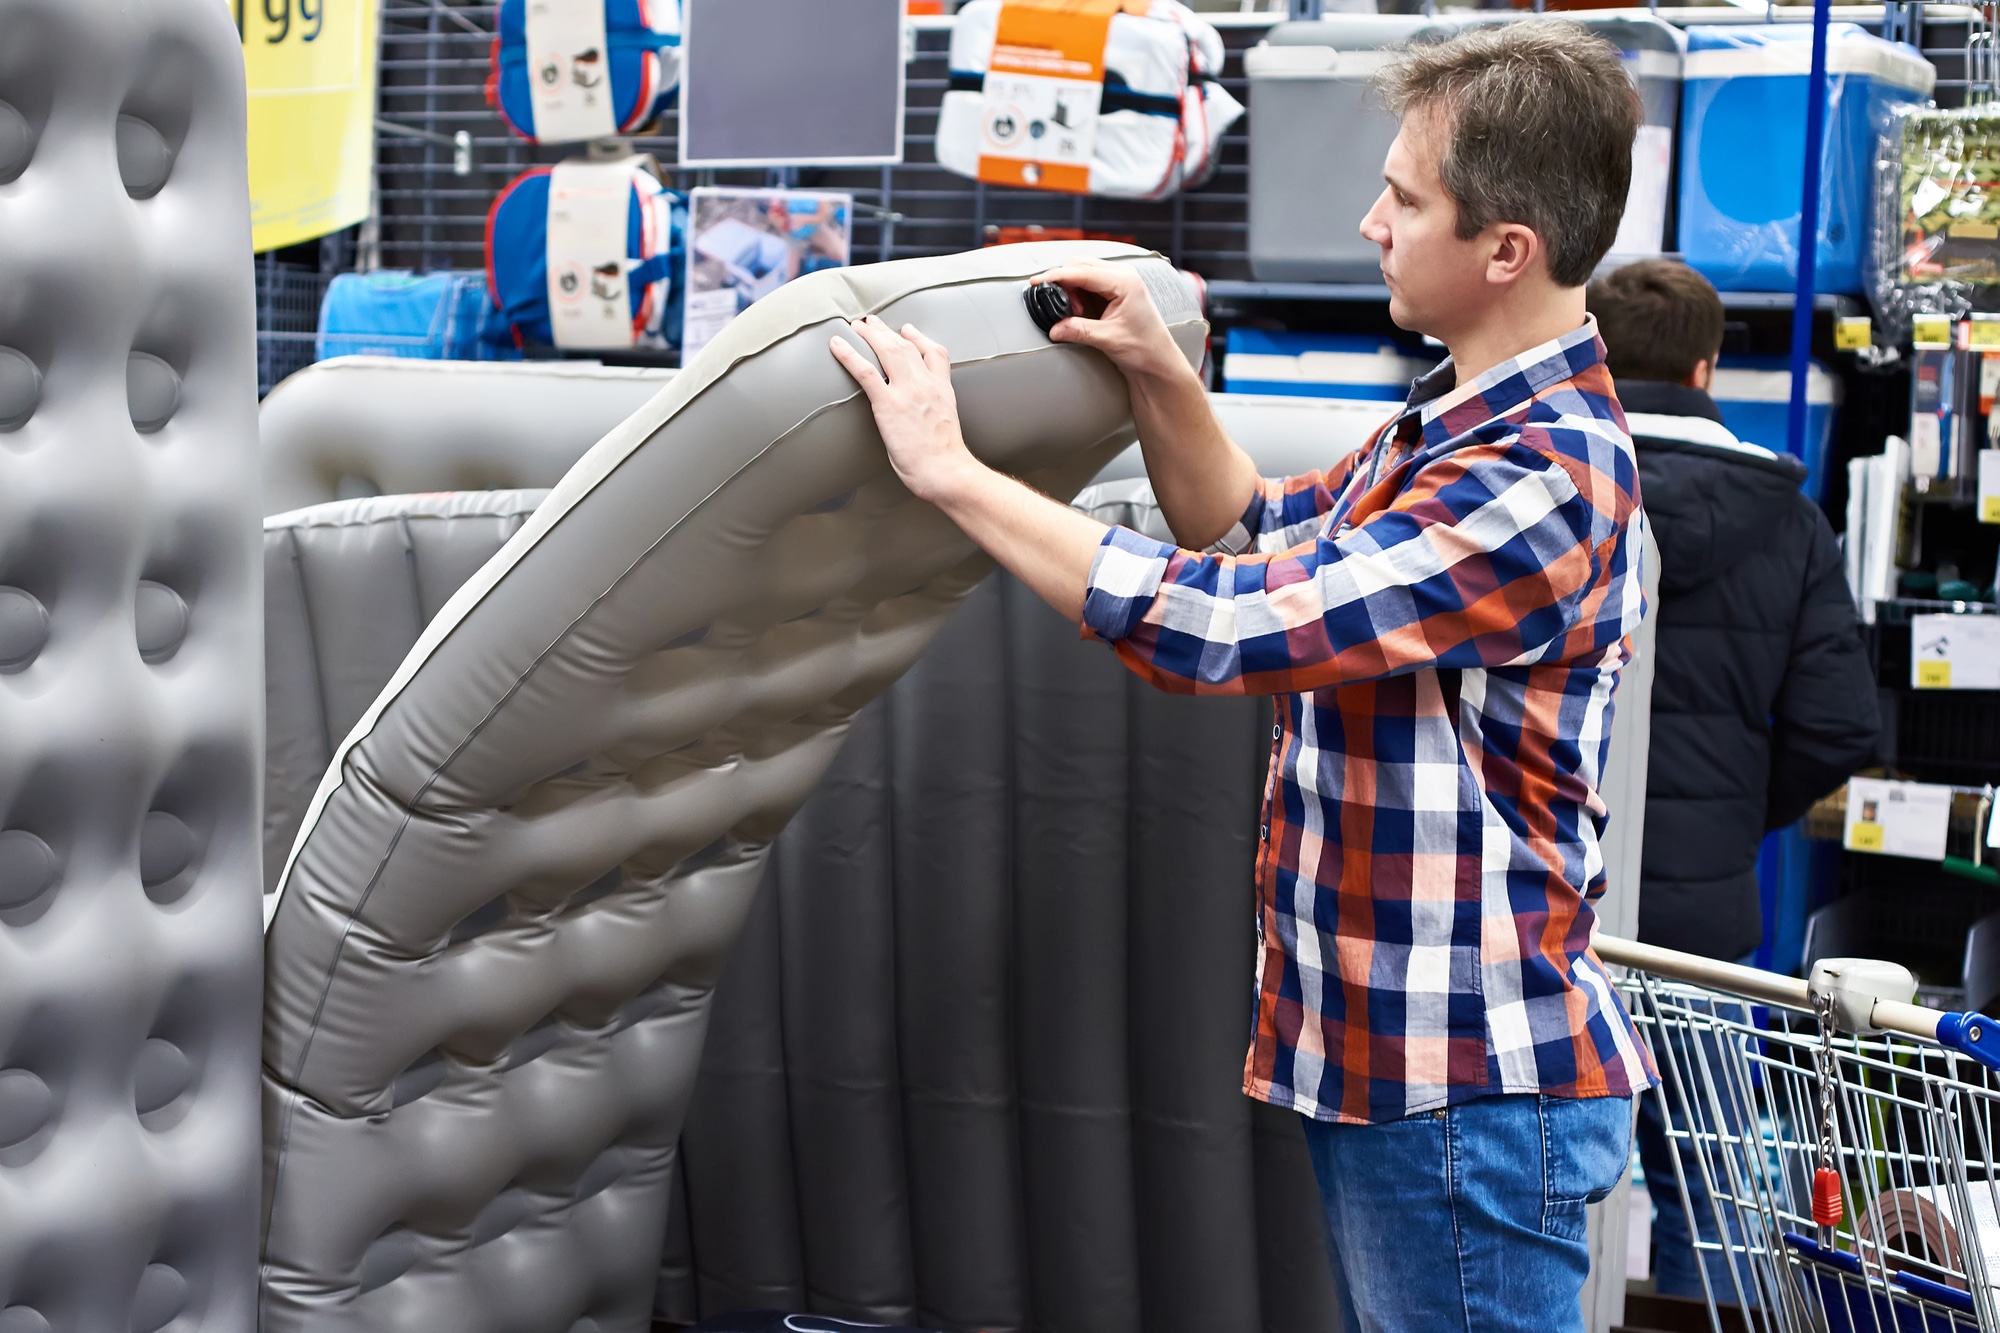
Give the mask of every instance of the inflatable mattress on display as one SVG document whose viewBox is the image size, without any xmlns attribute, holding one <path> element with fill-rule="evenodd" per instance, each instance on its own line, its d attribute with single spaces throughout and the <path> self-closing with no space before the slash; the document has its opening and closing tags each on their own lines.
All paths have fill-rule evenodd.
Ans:
<svg viewBox="0 0 2000 1333">
<path fill-rule="evenodd" d="M 1189 284 L 1158 258 L 1127 246 L 1060 242 L 808 275 L 758 304 L 578 463 L 499 552 L 451 597 L 336 751 L 273 895 L 267 941 L 263 1329 L 520 1332 L 645 1329 L 652 1304 L 676 1142 L 702 1045 L 710 992 L 748 907 L 770 843 L 819 778 L 856 710 L 902 673 L 989 564 L 939 512 L 913 499 L 890 472 L 864 398 L 827 351 L 827 339 L 864 312 L 918 324 L 951 349 L 957 395 L 976 454 L 1065 499 L 1133 439 L 1123 379 L 1096 353 L 1048 342 L 1023 305 L 1024 280 L 1051 265 L 1089 256 L 1138 268 L 1191 364 L 1207 336 Z"/>
</svg>

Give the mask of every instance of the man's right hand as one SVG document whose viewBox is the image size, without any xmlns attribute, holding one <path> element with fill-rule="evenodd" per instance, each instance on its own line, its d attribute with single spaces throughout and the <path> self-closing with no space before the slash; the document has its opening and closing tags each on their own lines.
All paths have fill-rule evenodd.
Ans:
<svg viewBox="0 0 2000 1333">
<path fill-rule="evenodd" d="M 1098 318 L 1070 317 L 1059 322 L 1049 331 L 1050 340 L 1090 346 L 1105 354 L 1129 379 L 1162 380 L 1194 377 L 1143 282 L 1133 267 L 1080 263 L 1047 271 L 1032 281 L 1057 283 L 1067 291 L 1076 310 L 1104 306 Z"/>
</svg>

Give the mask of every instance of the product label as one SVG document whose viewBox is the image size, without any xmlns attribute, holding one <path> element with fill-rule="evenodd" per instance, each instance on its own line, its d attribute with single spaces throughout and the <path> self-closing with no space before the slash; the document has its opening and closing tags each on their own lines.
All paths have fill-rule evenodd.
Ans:
<svg viewBox="0 0 2000 1333">
<path fill-rule="evenodd" d="M 1839 351 L 1857 351 L 1872 345 L 1872 320 L 1866 316 L 1846 316 L 1836 319 L 1834 327 L 1835 346 Z"/>
<path fill-rule="evenodd" d="M 2000 349 L 2000 319 L 1987 315 L 1974 315 L 1967 322 L 1967 346 L 1977 349 L 1988 350 Z"/>
<path fill-rule="evenodd" d="M 1911 617 L 1911 684 L 1917 688 L 2000 690 L 2000 616 L 1986 615 L 1925 614 Z"/>
<path fill-rule="evenodd" d="M 1844 846 L 1851 850 L 1939 861 L 1945 854 L 1952 791 L 1948 786 L 1856 777 L 1848 782 Z"/>
<path fill-rule="evenodd" d="M 1112 19 L 1123 7 L 1123 0 L 1004 0 L 998 19 L 995 44 L 984 83 L 978 179 L 993 183 L 1081 193 L 1088 191 L 1103 86 L 1105 53 Z"/>
<path fill-rule="evenodd" d="M 1945 348 L 1950 346 L 1952 341 L 1951 327 L 1952 323 L 1949 317 L 1936 315 L 1915 315 L 1912 322 L 1913 345 L 1919 348 Z"/>
<path fill-rule="evenodd" d="M 1978 455 L 1977 490 L 1978 516 L 1982 523 L 2000 524 L 2000 449 L 1986 449 Z"/>
<path fill-rule="evenodd" d="M 618 128 L 614 114 L 603 4 L 570 0 L 526 0 L 526 37 L 527 65 L 535 122 L 535 137 L 542 142 L 583 141 L 613 136 Z"/>
<path fill-rule="evenodd" d="M 632 179 L 637 159 L 606 163 L 575 161 L 558 164 L 551 173 L 547 226 L 547 272 L 552 331 L 557 347 L 586 349 L 630 348 L 636 341 L 626 274 L 633 265 L 627 254 Z"/>
</svg>

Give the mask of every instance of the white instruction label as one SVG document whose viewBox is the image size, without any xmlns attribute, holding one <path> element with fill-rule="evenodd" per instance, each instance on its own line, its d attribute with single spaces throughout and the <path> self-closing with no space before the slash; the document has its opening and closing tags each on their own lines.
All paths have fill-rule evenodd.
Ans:
<svg viewBox="0 0 2000 1333">
<path fill-rule="evenodd" d="M 635 265 L 626 255 L 635 158 L 611 163 L 563 162 L 551 172 L 547 227 L 548 292 L 553 336 L 557 347 L 585 349 L 631 348 L 636 341 L 626 273 Z"/>
<path fill-rule="evenodd" d="M 1952 792 L 1948 786 L 1856 777 L 1848 781 L 1844 845 L 1848 850 L 1941 861 L 1945 855 Z"/>
<path fill-rule="evenodd" d="M 1673 130 L 1667 126 L 1641 125 L 1638 129 L 1632 148 L 1632 166 L 1626 206 L 1610 252 L 1614 254 L 1654 256 L 1662 254 L 1673 151 Z"/>
<path fill-rule="evenodd" d="M 1911 617 L 1911 685 L 1915 688 L 2000 690 L 2000 616 L 1986 615 L 1925 614 Z"/>
<path fill-rule="evenodd" d="M 613 136 L 617 131 L 612 92 L 604 6 L 594 0 L 526 0 L 526 46 L 536 140 L 546 143 L 584 141 Z"/>
</svg>

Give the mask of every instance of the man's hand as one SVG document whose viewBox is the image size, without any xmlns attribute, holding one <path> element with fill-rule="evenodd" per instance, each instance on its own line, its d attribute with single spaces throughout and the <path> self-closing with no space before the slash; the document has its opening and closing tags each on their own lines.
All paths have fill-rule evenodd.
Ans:
<svg viewBox="0 0 2000 1333">
<path fill-rule="evenodd" d="M 1095 263 L 1081 263 L 1050 270 L 1032 281 L 1057 283 L 1068 293 L 1076 310 L 1104 307 L 1097 318 L 1070 317 L 1056 324 L 1049 333 L 1051 341 L 1075 343 L 1102 351 L 1130 380 L 1194 380 L 1193 374 L 1171 336 L 1144 283 L 1132 265 L 1113 266 Z"/>
<path fill-rule="evenodd" d="M 950 377 L 950 360 L 946 349 L 907 323 L 899 333 L 873 314 L 848 325 L 875 353 L 881 367 L 879 371 L 843 338 L 836 336 L 829 341 L 835 359 L 855 378 L 868 398 L 894 470 L 913 495 L 939 505 L 954 483 L 986 469 L 970 452 L 964 441 Z"/>
</svg>

